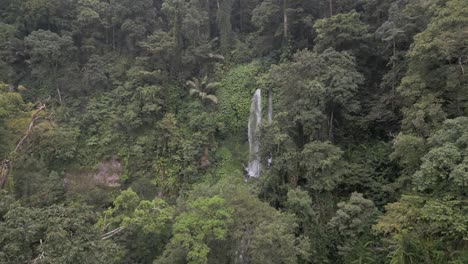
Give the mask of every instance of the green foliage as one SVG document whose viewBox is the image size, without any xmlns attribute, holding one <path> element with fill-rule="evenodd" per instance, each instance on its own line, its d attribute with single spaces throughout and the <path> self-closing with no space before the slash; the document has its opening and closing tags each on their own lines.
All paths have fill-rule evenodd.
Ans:
<svg viewBox="0 0 468 264">
<path fill-rule="evenodd" d="M 11 81 L 10 79 L 14 74 L 14 69 L 10 66 L 8 62 L 10 62 L 13 56 L 12 51 L 13 41 L 10 40 L 14 38 L 14 35 L 16 30 L 14 26 L 9 24 L 1 23 L 0 21 L 0 50 L 1 48 L 0 55 L 0 75 L 3 81 Z"/>
<path fill-rule="evenodd" d="M 363 40 L 367 37 L 368 27 L 365 23 L 361 22 L 359 13 L 354 10 L 348 13 L 336 15 L 330 18 L 321 19 L 315 22 L 314 29 L 317 35 L 315 39 L 316 43 L 314 49 L 319 52 L 322 52 L 329 48 L 333 48 L 338 51 L 349 50 L 356 50 L 364 48 L 362 45 Z"/>
<path fill-rule="evenodd" d="M 435 12 L 426 30 L 415 36 L 415 40 L 409 52 L 409 68 L 399 88 L 402 94 L 408 98 L 411 105 L 407 111 L 403 122 L 411 123 L 414 118 L 413 113 L 418 113 L 418 120 L 427 119 L 439 125 L 445 116 L 455 116 L 466 115 L 467 99 L 465 90 L 467 81 L 462 62 L 467 55 L 463 47 L 463 39 L 466 39 L 466 31 L 459 30 L 467 25 L 467 8 L 460 0 L 452 0 Z M 414 132 L 429 136 L 426 127 L 416 127 Z M 419 111 L 411 108 L 419 108 Z M 444 102 L 452 102 L 448 104 Z"/>
<path fill-rule="evenodd" d="M 160 189 L 161 192 L 168 195 L 174 195 L 187 184 L 194 182 L 197 178 L 195 173 L 199 168 L 199 161 L 203 148 L 207 148 L 209 137 L 201 132 L 196 132 L 190 135 L 187 128 L 182 126 L 173 114 L 167 114 L 159 124 L 159 130 L 164 136 L 155 140 L 158 147 L 154 153 L 155 156 L 153 160 L 154 182 Z M 202 120 L 200 125 L 206 121 Z M 207 115 L 203 117 L 209 118 Z"/>
<path fill-rule="evenodd" d="M 324 53 L 318 54 L 305 50 L 297 52 L 294 56 L 292 61 L 273 66 L 269 73 L 268 85 L 274 86 L 273 92 L 278 94 L 278 102 L 275 106 L 275 121 L 270 125 L 263 126 L 262 145 L 262 157 L 265 165 L 267 159 L 272 155 L 274 162 L 267 170 L 269 176 L 264 181 L 263 191 L 267 193 L 268 200 L 274 204 L 283 203 L 285 199 L 288 184 L 293 187 L 300 185 L 310 191 L 332 191 L 342 180 L 346 163 L 342 158 L 343 152 L 340 148 L 327 141 L 333 140 L 338 133 L 336 127 L 353 119 L 352 115 L 360 108 L 359 102 L 354 99 L 363 76 L 356 71 L 353 57 L 345 52 L 338 52 L 332 49 L 327 49 Z"/>
<path fill-rule="evenodd" d="M 154 67 L 161 70 L 170 71 L 172 68 L 168 67 L 174 59 L 174 52 L 177 48 L 176 45 L 175 40 L 169 33 L 162 31 L 158 30 L 151 35 L 143 42 L 139 44 L 147 54 L 147 56 L 152 63 L 156 64 Z"/>
<path fill-rule="evenodd" d="M 29 106 L 25 104 L 20 94 L 8 91 L 8 85 L 0 83 L 0 158 L 5 158 L 13 149 L 19 138 L 20 133 L 24 133 L 23 130 L 26 130 L 29 113 Z"/>
<path fill-rule="evenodd" d="M 105 227 L 110 224 L 113 226 L 121 226 L 126 227 L 131 226 L 139 228 L 145 233 L 151 233 L 158 234 L 162 233 L 167 224 L 172 221 L 173 209 L 162 198 L 156 198 L 151 201 L 145 200 L 140 200 L 136 193 L 130 189 L 122 192 L 114 201 L 114 207 L 110 208 L 104 212 L 104 216 L 100 224 L 101 226 Z"/>
<path fill-rule="evenodd" d="M 181 253 L 176 249 L 181 248 L 185 254 L 187 263 L 207 263 L 207 258 L 210 251 L 207 242 L 226 239 L 227 227 L 231 224 L 232 220 L 231 215 L 233 210 L 225 206 L 225 200 L 218 196 L 214 196 L 210 198 L 200 198 L 188 204 L 187 211 L 182 213 L 177 217 L 173 227 L 173 231 L 174 235 L 171 240 L 161 260 L 155 263 L 166 263 L 171 258 L 170 254 L 176 254 Z"/>
<path fill-rule="evenodd" d="M 104 212 L 99 224 L 102 228 L 106 228 L 110 225 L 114 227 L 121 227 L 119 226 L 127 227 L 131 226 L 140 228 L 145 233 L 153 233 L 157 234 L 162 233 L 164 227 L 172 221 L 173 209 L 162 199 L 156 198 L 151 201 L 145 200 L 140 200 L 139 196 L 131 189 L 123 191 L 114 199 L 113 206 Z"/>
<path fill-rule="evenodd" d="M 61 87 L 63 82 L 61 78 L 65 77 L 66 69 L 71 66 L 67 61 L 73 58 L 74 48 L 72 38 L 69 36 L 62 36 L 50 31 L 39 30 L 33 32 L 24 39 L 27 50 L 31 57 L 32 76 L 36 78 L 42 78 L 47 72 L 51 72 L 50 79 L 45 78 L 40 82 L 43 93 L 42 96 L 44 96 L 57 93 L 61 104 L 63 103 Z"/>
<path fill-rule="evenodd" d="M 216 177 L 215 180 L 221 179 L 232 178 L 242 178 L 243 173 L 244 173 L 242 165 L 245 161 L 246 156 L 241 155 L 246 152 L 244 146 L 240 144 L 235 140 L 231 140 L 224 142 L 223 147 L 219 148 L 216 154 L 217 163 L 217 167 L 213 173 L 213 176 Z"/>
<path fill-rule="evenodd" d="M 219 83 L 212 82 L 208 82 L 206 75 L 205 78 L 201 80 L 195 79 L 191 81 L 187 81 L 186 85 L 191 89 L 189 91 L 190 95 L 197 95 L 203 100 L 208 100 L 215 104 L 218 104 L 218 98 L 214 95 L 208 93 L 213 93 L 219 85 Z"/>
<path fill-rule="evenodd" d="M 63 62 L 65 53 L 68 52 L 73 43 L 71 38 L 66 36 L 62 37 L 55 33 L 49 31 L 39 30 L 31 33 L 25 40 L 26 46 L 30 49 L 30 53 L 34 62 L 39 63 L 43 62 L 48 63 L 52 66 L 54 66 L 59 63 Z"/>
<path fill-rule="evenodd" d="M 313 38 L 310 29 L 314 20 L 320 17 L 321 2 L 316 0 L 311 1 L 297 0 L 267 0 L 258 2 L 251 12 L 251 22 L 256 31 L 251 36 L 250 44 L 254 54 L 265 55 L 271 53 L 284 53 L 281 55 L 287 55 L 290 48 L 297 48 L 301 49 L 307 47 L 306 42 L 306 38 Z"/>
<path fill-rule="evenodd" d="M 224 53 L 228 53 L 232 46 L 234 38 L 233 37 L 232 27 L 231 20 L 232 7 L 234 1 L 230 0 L 224 0 L 218 8 L 218 11 L 216 16 L 219 29 L 220 29 L 220 50 Z"/>
<path fill-rule="evenodd" d="M 285 211 L 294 214 L 297 225 L 295 232 L 296 235 L 301 236 L 300 238 L 305 244 L 300 247 L 307 254 L 299 256 L 299 262 L 303 261 L 306 262 L 313 260 L 316 262 L 325 262 L 327 259 L 328 250 L 325 246 L 328 240 L 328 237 L 318 225 L 321 220 L 321 213 L 323 213 L 323 208 L 319 208 L 318 201 L 310 197 L 308 193 L 299 188 L 288 190 L 287 199 L 285 203 Z"/>
<path fill-rule="evenodd" d="M 467 7 L 463 0 L 326 0 L 216 0 L 111 0 L 2 0 L 0 6 L 0 79 L 9 84 L 0 83 L 0 174 L 9 176 L 8 194 L 0 194 L 0 263 L 326 263 L 466 263 L 466 249 L 467 115 L 466 71 Z M 256 88 L 273 97 L 273 120 L 260 126 L 262 176 L 257 179 L 244 179 L 242 169 L 248 158 L 246 132 L 252 94 Z M 99 169 L 99 177 L 117 179 L 120 189 L 95 183 L 93 171 Z M 34 117 L 34 107 L 45 104 L 46 110 Z M 372 230 L 378 207 L 384 212 Z M 100 166 L 111 159 L 119 169 Z M 90 204 L 92 208 L 74 205 L 78 202 Z"/>
<path fill-rule="evenodd" d="M 141 200 L 133 190 L 129 189 L 120 193 L 115 199 L 111 208 L 107 209 L 99 220 L 98 226 L 107 233 L 106 238 L 111 238 L 124 249 L 122 259 L 123 262 L 132 262 L 136 261 L 151 262 L 163 249 L 163 243 L 167 243 L 168 237 L 168 230 L 173 222 L 174 212 L 174 208 L 166 203 L 163 199 L 157 198 L 151 200 Z"/>
<path fill-rule="evenodd" d="M 135 218 L 132 222 L 132 224 L 143 226 L 143 232 L 148 233 L 162 233 L 166 227 L 165 225 L 172 220 L 173 210 L 164 200 L 160 199 L 155 199 L 152 201 L 141 201 L 134 213 Z"/>
<path fill-rule="evenodd" d="M 466 131 L 468 131 L 468 118 L 464 117 L 446 120 L 440 129 L 432 134 L 429 138 L 428 142 L 430 149 L 422 158 L 420 167 L 413 176 L 414 185 L 420 190 L 431 191 L 437 193 L 441 193 L 446 192 L 454 194 L 464 194 L 468 177 L 467 165 L 468 158 L 467 154 L 468 140 L 467 142 L 468 135 Z"/>
<path fill-rule="evenodd" d="M 225 198 L 227 203 L 233 210 L 232 216 L 234 221 L 229 230 L 227 243 L 230 252 L 232 252 L 228 258 L 234 261 L 250 261 L 253 263 L 296 263 L 298 259 L 308 260 L 310 255 L 310 245 L 306 237 L 301 235 L 296 237 L 295 230 L 298 226 L 295 219 L 290 215 L 271 208 L 268 204 L 262 202 L 249 191 L 246 187 L 241 184 L 226 183 L 219 183 L 220 190 Z"/>
<path fill-rule="evenodd" d="M 353 192 L 348 202 L 344 202 L 338 203 L 338 209 L 328 224 L 338 235 L 338 253 L 346 258 L 353 250 L 359 240 L 364 241 L 369 238 L 368 235 L 372 225 L 377 218 L 378 212 L 372 201 L 364 198 L 362 194 Z"/>
<path fill-rule="evenodd" d="M 243 131 L 247 131 L 247 122 L 249 113 L 251 96 L 255 87 L 255 75 L 260 71 L 260 66 L 258 62 L 252 62 L 251 64 L 239 65 L 227 72 L 225 76 L 220 81 L 220 86 L 216 94 L 219 100 L 219 111 L 218 122 L 221 122 L 224 126 L 223 130 L 227 134 L 231 134 L 235 135 Z"/>
<path fill-rule="evenodd" d="M 412 175 L 417 169 L 420 165 L 421 161 L 420 161 L 426 150 L 425 139 L 412 135 L 407 135 L 400 133 L 396 138 L 394 142 L 394 150 L 390 157 L 394 160 L 397 160 L 403 168 L 404 172 L 408 175 Z"/>
<path fill-rule="evenodd" d="M 41 159 L 50 161 L 52 167 L 59 167 L 70 162 L 78 156 L 78 147 L 76 143 L 80 134 L 78 129 L 69 127 L 59 126 L 54 122 L 41 122 L 35 127 L 35 131 L 30 140 L 34 152 L 40 153 Z"/>
<path fill-rule="evenodd" d="M 19 263 L 28 262 L 53 263 L 118 263 L 119 249 L 113 242 L 101 240 L 100 233 L 93 225 L 96 219 L 94 214 L 85 207 L 73 206 L 65 207 L 58 205 L 42 208 L 24 207 L 17 203 L 1 208 L 2 215 L 0 222 L 0 262 L 5 263 Z M 3 193 L 0 200 L 9 199 Z"/>
<path fill-rule="evenodd" d="M 307 231 L 310 227 L 309 225 L 315 217 L 316 214 L 313 209 L 312 200 L 306 191 L 299 189 L 292 189 L 287 193 L 288 198 L 286 202 L 286 206 L 287 210 L 295 214 L 297 219 L 300 223 L 301 228 L 306 235 Z"/>
<path fill-rule="evenodd" d="M 333 128 L 339 119 L 349 120 L 351 115 L 360 109 L 359 102 L 354 98 L 363 79 L 362 75 L 356 70 L 354 58 L 346 52 L 338 52 L 330 48 L 319 54 L 305 50 L 297 52 L 294 56 L 292 62 L 285 63 L 272 67 L 270 74 L 271 84 L 279 94 L 279 104 L 276 108 L 282 123 L 288 124 L 287 129 L 299 129 L 295 140 L 299 146 L 312 139 L 333 139 Z"/>
<path fill-rule="evenodd" d="M 303 176 L 308 182 L 304 185 L 308 188 L 315 190 L 333 190 L 337 184 L 341 182 L 344 168 L 342 157 L 343 152 L 337 147 L 328 142 L 323 142 L 313 141 L 313 142 L 306 144 L 301 154 L 301 161 L 300 166 L 302 166 L 305 172 Z"/>
<path fill-rule="evenodd" d="M 466 207 L 461 200 L 448 196 L 441 198 L 430 198 L 419 196 L 413 196 L 403 195 L 399 202 L 393 203 L 386 206 L 386 214 L 381 216 L 378 222 L 373 228 L 377 231 L 390 236 L 389 242 L 393 245 L 389 254 L 392 263 L 425 263 L 435 261 L 443 261 L 457 263 L 464 260 L 462 252 L 465 250 L 462 241 L 466 239 L 467 234 Z M 436 252 L 446 252 L 441 255 Z"/>
<path fill-rule="evenodd" d="M 133 214 L 140 201 L 138 195 L 130 189 L 121 192 L 119 196 L 115 199 L 114 203 L 114 207 L 108 209 L 104 214 L 107 217 L 115 216 L 112 221 L 127 223 L 128 221 L 129 215 Z M 102 223 L 103 227 L 108 223 Z M 106 218 L 105 221 L 109 221 Z"/>
<path fill-rule="evenodd" d="M 16 165 L 11 175 L 13 180 L 14 192 L 17 198 L 21 198 L 26 200 L 28 202 L 35 203 L 39 203 L 43 202 L 47 192 L 46 186 L 49 173 L 47 169 L 46 164 L 42 161 L 33 157 L 26 156 L 16 160 Z"/>
<path fill-rule="evenodd" d="M 342 183 L 343 190 L 348 190 L 349 193 L 355 191 L 363 193 L 365 197 L 371 200 L 379 207 L 397 199 L 398 195 L 403 183 L 397 178 L 401 175 L 397 163 L 390 158 L 392 151 L 392 146 L 391 142 L 376 141 L 356 146 L 345 151 L 344 159 L 348 161 L 345 173 L 343 177 L 345 179 Z M 407 144 L 398 144 L 398 146 L 410 148 L 413 145 Z M 401 153 L 415 154 L 416 153 L 412 150 L 407 152 L 401 150 Z"/>
<path fill-rule="evenodd" d="M 421 137 L 426 137 L 443 122 L 447 118 L 447 114 L 443 111 L 441 101 L 432 95 L 426 95 L 408 109 L 403 109 L 403 113 L 405 114 L 405 118 L 402 121 L 402 127 L 403 131 L 412 133 Z"/>
<path fill-rule="evenodd" d="M 255 253 L 252 257 L 252 263 L 297 263 L 297 256 L 290 253 L 295 251 L 294 236 L 292 233 L 294 227 L 292 222 L 281 223 L 275 222 L 269 223 L 265 223 L 257 228 L 253 234 L 254 238 L 252 242 L 252 249 Z M 308 244 L 299 244 L 300 247 L 305 247 L 301 250 L 304 250 L 306 254 L 302 257 L 307 259 Z M 270 250 L 277 244 L 281 245 L 281 247 L 276 247 L 276 250 Z"/>
</svg>

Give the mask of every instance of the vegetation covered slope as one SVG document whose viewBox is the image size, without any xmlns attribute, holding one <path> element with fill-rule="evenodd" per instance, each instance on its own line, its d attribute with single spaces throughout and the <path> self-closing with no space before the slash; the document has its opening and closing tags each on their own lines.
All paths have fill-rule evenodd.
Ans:
<svg viewBox="0 0 468 264">
<path fill-rule="evenodd" d="M 0 0 L 0 263 L 187 263 L 194 264 L 245 263 L 250 264 L 279 263 L 443 263 L 460 264 L 468 262 L 468 84 L 466 64 L 468 57 L 468 6 L 465 0 L 58 0 Z M 264 97 L 273 92 L 273 122 L 261 124 L 261 148 L 262 176 L 244 182 L 244 168 L 248 161 L 247 128 L 251 95 L 260 87 Z"/>
</svg>

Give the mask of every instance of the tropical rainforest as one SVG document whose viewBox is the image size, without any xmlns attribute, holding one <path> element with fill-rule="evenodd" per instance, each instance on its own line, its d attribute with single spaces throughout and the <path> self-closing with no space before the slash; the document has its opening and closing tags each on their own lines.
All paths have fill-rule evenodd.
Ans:
<svg viewBox="0 0 468 264">
<path fill-rule="evenodd" d="M 393 264 L 468 264 L 468 2 L 464 0 L 0 0 L 0 263 L 95 264 L 99 263 L 212 264 L 346 264 L 386 263 Z M 254 137 L 250 137 L 254 93 L 259 109 Z M 247 165 L 255 157 L 260 175 L 249 175 Z M 252 140 L 259 146 L 252 154 Z"/>
</svg>

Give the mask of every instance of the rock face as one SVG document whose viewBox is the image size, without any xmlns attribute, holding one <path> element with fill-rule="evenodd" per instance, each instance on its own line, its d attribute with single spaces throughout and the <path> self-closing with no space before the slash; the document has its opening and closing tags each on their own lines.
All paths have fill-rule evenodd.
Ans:
<svg viewBox="0 0 468 264">
<path fill-rule="evenodd" d="M 65 174 L 64 183 L 65 189 L 68 191 L 85 192 L 86 190 L 90 190 L 97 186 L 115 188 L 120 186 L 120 177 L 123 171 L 121 163 L 116 156 L 111 158 L 112 159 L 102 161 L 98 164 L 97 169 L 93 170 L 85 170 L 75 171 L 69 172 Z"/>
<path fill-rule="evenodd" d="M 94 179 L 97 184 L 103 185 L 109 187 L 118 187 L 120 186 L 120 182 L 119 180 L 122 173 L 122 167 L 120 161 L 114 157 L 108 161 L 104 161 L 99 164 L 97 172 L 94 176 Z"/>
<path fill-rule="evenodd" d="M 211 163 L 209 159 L 209 152 L 208 148 L 205 147 L 203 156 L 201 157 L 200 162 L 201 167 L 204 169 L 208 168 L 211 164 Z"/>
</svg>

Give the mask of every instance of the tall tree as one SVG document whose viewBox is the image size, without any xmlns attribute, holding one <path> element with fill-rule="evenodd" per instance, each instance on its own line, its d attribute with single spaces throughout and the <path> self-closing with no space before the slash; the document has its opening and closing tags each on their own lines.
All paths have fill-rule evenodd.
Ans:
<svg viewBox="0 0 468 264">
<path fill-rule="evenodd" d="M 49 31 L 39 30 L 31 33 L 29 36 L 25 38 L 25 43 L 31 57 L 32 69 L 32 73 L 35 78 L 43 77 L 47 71 L 52 71 L 50 84 L 54 88 L 58 99 L 61 105 L 64 101 L 63 88 L 63 82 L 61 80 L 66 72 L 65 69 L 71 66 L 66 64 L 73 54 L 73 42 L 70 36 L 62 36 Z M 51 87 L 43 87 L 49 89 Z M 46 91 L 50 94 L 51 91 Z"/>
</svg>

